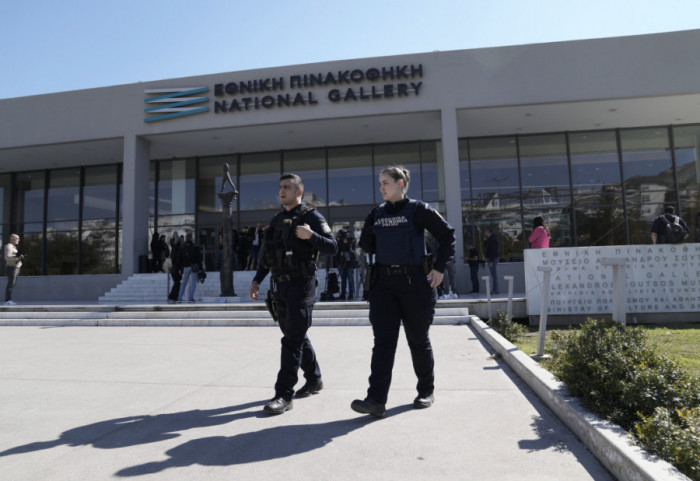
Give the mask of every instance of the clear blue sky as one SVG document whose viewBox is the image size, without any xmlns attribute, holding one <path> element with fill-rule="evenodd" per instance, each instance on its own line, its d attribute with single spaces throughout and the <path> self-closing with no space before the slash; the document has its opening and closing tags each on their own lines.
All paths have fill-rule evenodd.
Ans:
<svg viewBox="0 0 700 481">
<path fill-rule="evenodd" d="M 429 0 L 425 1 L 363 0 L 341 1 L 327 0 L 111 0 L 44 0 L 22 1 L 0 0 L 0 98 L 6 98 L 206 74 L 334 60 L 414 53 L 654 33 L 700 28 L 700 0 Z"/>
</svg>

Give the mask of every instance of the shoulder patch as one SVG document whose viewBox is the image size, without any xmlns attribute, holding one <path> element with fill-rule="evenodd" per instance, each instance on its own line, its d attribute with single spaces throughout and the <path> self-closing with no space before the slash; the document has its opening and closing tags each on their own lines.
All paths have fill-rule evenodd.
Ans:
<svg viewBox="0 0 700 481">
<path fill-rule="evenodd" d="M 325 221 L 321 223 L 321 228 L 324 234 L 330 234 L 332 231 L 330 227 L 327 222 L 325 222 Z"/>
</svg>

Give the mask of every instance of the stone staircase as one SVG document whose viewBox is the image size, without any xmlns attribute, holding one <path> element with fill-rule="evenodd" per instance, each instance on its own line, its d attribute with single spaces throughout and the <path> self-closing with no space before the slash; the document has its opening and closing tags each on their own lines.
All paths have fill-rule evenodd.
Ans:
<svg viewBox="0 0 700 481">
<path fill-rule="evenodd" d="M 173 280 L 165 273 L 153 273 L 149 274 L 134 274 L 97 299 L 99 304 L 152 304 L 165 303 Z M 195 292 L 195 301 L 200 302 L 217 302 L 221 294 L 219 272 L 209 272 L 204 283 L 198 283 Z M 227 298 L 226 301 L 240 302 L 247 298 L 247 291 L 256 272 L 250 271 L 235 271 L 234 276 L 234 291 L 238 294 L 238 298 Z M 267 286 L 264 281 L 262 292 L 267 292 Z"/>
<path fill-rule="evenodd" d="M 154 305 L 141 304 L 123 305 L 56 305 L 34 306 L 0 306 L 0 326 L 204 326 L 276 326 L 262 302 L 249 303 L 205 304 L 176 304 Z M 317 326 L 332 326 L 369 325 L 369 311 L 367 302 L 320 302 L 316 304 L 313 315 L 313 324 Z M 469 324 L 469 308 L 443 303 L 436 306 L 434 324 Z"/>
</svg>

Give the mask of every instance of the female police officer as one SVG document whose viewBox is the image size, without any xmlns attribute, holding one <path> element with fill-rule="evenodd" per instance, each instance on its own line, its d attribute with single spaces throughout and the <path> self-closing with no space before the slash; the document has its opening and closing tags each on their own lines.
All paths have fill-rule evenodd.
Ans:
<svg viewBox="0 0 700 481">
<path fill-rule="evenodd" d="M 446 263 L 453 258 L 455 250 L 455 231 L 429 204 L 406 197 L 410 179 L 409 171 L 402 167 L 390 167 L 382 170 L 379 178 L 380 190 L 385 202 L 372 210 L 365 221 L 360 240 L 360 246 L 375 257 L 369 295 L 370 311 L 369 315 L 374 335 L 374 343 L 367 396 L 364 400 L 354 400 L 351 406 L 354 411 L 379 417 L 384 417 L 401 322 L 403 323 L 412 358 L 414 370 L 418 379 L 417 388 L 418 394 L 413 403 L 414 409 L 429 408 L 434 400 L 434 360 L 428 331 L 433 319 L 436 296 L 435 288 L 441 283 Z M 439 243 L 435 266 L 429 267 L 424 232 L 426 228 Z"/>
</svg>

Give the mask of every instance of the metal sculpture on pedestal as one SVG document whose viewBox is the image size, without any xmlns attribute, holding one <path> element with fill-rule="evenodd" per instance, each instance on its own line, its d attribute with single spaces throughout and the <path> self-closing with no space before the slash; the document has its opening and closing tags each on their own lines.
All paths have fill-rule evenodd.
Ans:
<svg viewBox="0 0 700 481">
<path fill-rule="evenodd" d="M 221 297 L 231 297 L 236 296 L 233 285 L 233 262 L 232 239 L 232 204 L 239 194 L 231 178 L 229 170 L 229 166 L 226 162 L 223 166 L 224 175 L 222 181 L 221 189 L 218 195 L 222 203 L 222 222 L 223 244 L 223 261 L 221 267 L 220 277 L 221 281 Z"/>
</svg>

